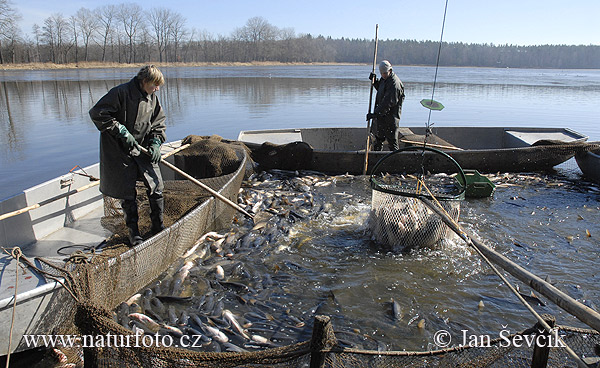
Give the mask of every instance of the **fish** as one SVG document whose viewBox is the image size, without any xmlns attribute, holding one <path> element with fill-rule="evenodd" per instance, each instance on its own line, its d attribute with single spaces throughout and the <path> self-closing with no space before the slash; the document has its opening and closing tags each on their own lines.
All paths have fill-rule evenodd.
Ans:
<svg viewBox="0 0 600 368">
<path fill-rule="evenodd" d="M 135 294 L 129 298 L 126 302 L 129 305 L 133 305 L 131 304 L 135 303 L 139 304 L 141 300 L 142 296 L 140 293 L 137 293 Z"/>
<path fill-rule="evenodd" d="M 136 303 L 132 303 L 129 307 L 129 313 L 143 313 L 142 307 L 138 304 Z"/>
<path fill-rule="evenodd" d="M 218 328 L 214 327 L 204 324 L 205 325 L 201 326 L 203 330 L 208 336 L 221 343 L 229 342 L 229 338 L 221 331 Z"/>
<path fill-rule="evenodd" d="M 224 319 L 230 323 L 232 328 L 243 337 L 247 339 L 250 339 L 250 337 L 242 327 L 233 314 L 230 310 L 226 309 L 225 308 L 222 312 L 222 315 Z"/>
<path fill-rule="evenodd" d="M 144 314 L 140 313 L 132 313 L 128 315 L 128 317 L 138 322 L 147 328 L 154 333 L 158 332 L 160 328 L 161 327 L 159 323 L 158 323 L 150 317 Z"/>
<path fill-rule="evenodd" d="M 171 303 L 183 303 L 188 302 L 192 300 L 192 297 L 186 297 L 170 295 L 156 295 L 156 298 L 162 302 Z"/>
<path fill-rule="evenodd" d="M 401 306 L 393 297 L 390 302 L 391 306 L 391 315 L 393 319 L 398 321 L 402 319 L 403 315 L 403 311 Z"/>
<path fill-rule="evenodd" d="M 196 264 L 192 261 L 187 261 L 179 270 L 175 276 L 174 275 L 172 290 L 172 294 L 177 296 L 180 292 L 183 284 L 185 280 L 188 276 L 190 272 L 190 269 Z"/>
<path fill-rule="evenodd" d="M 170 305 L 167 310 L 169 323 L 174 324 L 172 325 L 177 324 L 178 320 L 175 309 L 172 305 Z"/>
<path fill-rule="evenodd" d="M 152 306 L 152 310 L 157 312 L 158 314 L 163 315 L 167 310 L 167 309 L 164 305 L 158 298 L 154 297 L 153 296 L 150 300 L 150 305 Z"/>
<path fill-rule="evenodd" d="M 196 325 L 198 327 L 202 329 L 204 326 L 204 324 L 198 315 L 194 313 L 190 313 L 190 318 Z"/>
<path fill-rule="evenodd" d="M 541 300 L 531 291 L 529 295 L 519 292 L 520 295 L 528 302 L 536 304 L 540 306 L 545 306 L 546 304 Z"/>
<path fill-rule="evenodd" d="M 159 332 L 160 331 L 164 331 L 176 337 L 182 337 L 184 334 L 182 330 L 176 327 L 168 325 L 161 325 Z"/>
<path fill-rule="evenodd" d="M 248 352 L 248 350 L 244 349 L 233 344 L 229 342 L 226 342 L 222 343 L 225 348 L 226 351 L 235 352 Z"/>
</svg>

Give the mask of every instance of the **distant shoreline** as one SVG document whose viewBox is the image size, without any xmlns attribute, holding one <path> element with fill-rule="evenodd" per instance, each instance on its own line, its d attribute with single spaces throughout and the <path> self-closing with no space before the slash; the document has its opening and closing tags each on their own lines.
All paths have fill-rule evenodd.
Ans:
<svg viewBox="0 0 600 368">
<path fill-rule="evenodd" d="M 95 62 L 86 62 L 59 64 L 51 63 L 34 63 L 12 64 L 0 64 L 0 70 L 48 70 L 71 69 L 89 69 L 112 68 L 139 68 L 145 65 L 153 64 L 159 67 L 226 67 L 237 66 L 241 67 L 248 66 L 296 66 L 319 65 L 367 65 L 360 63 L 329 63 L 325 62 L 313 63 L 306 63 L 296 62 L 288 63 L 272 61 L 264 62 L 209 62 L 187 63 L 165 63 L 155 62 L 133 63 Z"/>
<path fill-rule="evenodd" d="M 103 62 L 90 62 L 68 63 L 63 64 L 45 63 L 0 64 L 0 71 L 23 70 L 63 70 L 86 69 L 93 69 L 126 68 L 137 69 L 145 65 L 152 64 L 160 68 L 171 67 L 237 67 L 260 66 L 363 66 L 368 65 L 370 68 L 371 64 L 361 63 L 339 62 L 314 62 L 310 63 L 298 62 L 288 62 L 266 61 L 264 62 L 198 62 L 194 63 L 182 62 L 162 62 L 125 63 Z M 537 67 L 535 68 L 515 67 L 509 69 L 547 69 L 551 70 L 555 69 L 566 70 L 600 70 L 592 68 L 545 68 Z M 451 68 L 490 68 L 505 69 L 505 67 L 477 66 L 441 66 Z M 394 65 L 397 67 L 436 67 L 431 65 Z"/>
</svg>

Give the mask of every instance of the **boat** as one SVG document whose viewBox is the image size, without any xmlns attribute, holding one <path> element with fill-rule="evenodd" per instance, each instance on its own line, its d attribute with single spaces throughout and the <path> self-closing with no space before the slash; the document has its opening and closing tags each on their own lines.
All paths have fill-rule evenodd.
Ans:
<svg viewBox="0 0 600 368">
<path fill-rule="evenodd" d="M 568 128 L 498 127 L 434 127 L 427 141 L 428 146 L 445 152 L 458 162 L 463 169 L 477 170 L 481 173 L 514 172 L 532 172 L 549 170 L 571 158 L 584 147 L 588 137 Z M 269 142 L 274 145 L 283 147 L 294 142 L 304 142 L 310 151 L 304 164 L 287 167 L 293 169 L 305 169 L 337 174 L 341 173 L 362 174 L 365 162 L 366 128 L 342 127 L 331 128 L 313 128 L 241 131 L 238 138 L 252 150 L 254 159 L 260 163 L 262 156 L 273 156 L 275 151 L 269 153 L 263 144 Z M 400 172 L 418 171 L 421 167 L 421 151 L 405 151 L 395 157 L 389 170 Z M 402 127 L 399 135 L 402 145 L 422 145 L 426 130 L 425 127 Z M 436 160 L 440 155 L 426 151 L 427 169 L 432 172 L 453 170 L 448 160 Z M 380 159 L 390 151 L 368 151 L 368 173 Z"/>
<path fill-rule="evenodd" d="M 66 257 L 56 253 L 61 249 L 101 246 L 112 234 L 101 223 L 106 214 L 108 201 L 99 191 L 98 181 L 89 183 L 91 179 L 99 177 L 99 164 L 94 164 L 35 186 L 0 202 L 0 216 L 19 213 L 0 220 L 0 246 L 6 250 L 0 258 L 2 269 L 0 287 L 0 323 L 4 332 L 0 336 L 0 355 L 9 354 L 9 330 L 12 324 L 12 341 L 10 353 L 31 349 L 25 335 L 48 335 L 57 333 L 74 321 L 75 301 L 63 285 L 66 277 L 48 265 L 73 266 L 64 262 Z M 96 278 L 88 290 L 87 301 L 112 309 L 155 279 L 180 257 L 206 232 L 223 226 L 231 221 L 234 211 L 228 205 L 208 194 L 205 199 L 164 230 L 132 248 L 124 246 L 121 252 L 108 253 L 102 260 L 87 268 L 86 275 Z M 238 170 L 216 177 L 199 180 L 230 201 L 237 201 L 237 195 L 246 171 L 247 154 L 240 151 Z M 164 181 L 187 182 L 161 164 L 161 171 Z M 190 162 L 189 158 L 173 155 L 165 160 L 181 167 Z M 162 154 L 174 153 L 181 145 L 181 141 L 163 145 Z M 39 269 L 54 275 L 46 277 L 30 267 L 21 267 L 27 260 Z M 18 246 L 22 254 L 19 265 L 10 250 Z M 31 209 L 21 213 L 19 209 Z M 72 268 L 75 274 L 79 268 Z"/>
<path fill-rule="evenodd" d="M 575 157 L 577 163 L 585 178 L 589 179 L 597 183 L 600 183 L 600 148 L 594 150 L 582 152 L 578 152 Z M 591 145 L 596 145 L 600 147 L 600 140 L 599 142 L 590 142 Z"/>
</svg>

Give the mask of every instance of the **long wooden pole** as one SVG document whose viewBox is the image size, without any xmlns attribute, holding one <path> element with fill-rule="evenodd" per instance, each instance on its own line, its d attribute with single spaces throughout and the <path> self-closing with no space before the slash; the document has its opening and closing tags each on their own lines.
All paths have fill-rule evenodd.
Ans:
<svg viewBox="0 0 600 368">
<path fill-rule="evenodd" d="M 16 216 L 41 207 L 48 204 L 91 188 L 97 186 L 101 181 L 96 181 L 81 187 L 56 196 L 37 203 L 21 209 L 10 212 L 0 215 L 0 221 L 8 218 Z M 169 152 L 162 156 L 162 159 L 165 159 L 170 156 L 190 146 L 190 144 L 186 144 L 181 146 L 173 151 Z"/>
<path fill-rule="evenodd" d="M 204 184 L 167 161 L 161 158 L 160 162 L 169 168 L 202 188 L 218 199 L 222 201 L 231 207 L 235 209 L 248 217 L 248 218 L 253 219 L 252 215 L 230 200 L 211 188 Z M 138 146 L 141 152 L 149 155 L 149 151 L 144 147 Z"/>
<path fill-rule="evenodd" d="M 600 332 L 600 313 L 579 302 L 544 280 L 523 268 L 509 259 L 469 236 L 453 221 L 434 204 L 429 199 L 421 197 L 421 200 L 441 217 L 445 224 L 464 240 L 468 244 L 479 250 L 482 254 L 492 262 L 503 268 L 506 271 L 535 290 L 566 311 L 573 315 L 581 321 L 596 330 Z"/>
<path fill-rule="evenodd" d="M 371 122 L 370 118 L 367 122 L 367 127 L 366 132 L 367 136 L 366 141 L 365 158 L 363 171 L 363 175 L 366 175 L 367 171 L 368 163 L 368 155 L 370 144 L 370 134 Z M 372 69 L 372 74 L 376 73 L 375 72 L 376 62 L 377 57 L 378 35 L 378 24 L 376 24 L 375 37 L 375 43 L 373 60 Z M 371 113 L 372 109 L 372 101 L 374 85 L 372 80 L 371 82 L 368 113 Z"/>
<path fill-rule="evenodd" d="M 458 235 L 470 246 L 472 246 L 494 271 L 505 283 L 523 304 L 529 310 L 535 315 L 539 322 L 549 334 L 552 332 L 552 327 L 540 316 L 533 309 L 505 278 L 490 262 L 493 262 L 501 267 L 506 271 L 528 285 L 548 298 L 557 305 L 572 314 L 585 323 L 600 332 L 600 314 L 592 309 L 580 303 L 535 275 L 529 272 L 500 254 L 469 236 L 463 231 L 459 225 L 430 200 L 424 197 L 418 198 L 440 216 L 444 223 Z M 574 350 L 563 341 L 561 337 L 557 335 L 557 340 L 576 363 L 578 367 L 584 368 L 588 367 Z"/>
</svg>

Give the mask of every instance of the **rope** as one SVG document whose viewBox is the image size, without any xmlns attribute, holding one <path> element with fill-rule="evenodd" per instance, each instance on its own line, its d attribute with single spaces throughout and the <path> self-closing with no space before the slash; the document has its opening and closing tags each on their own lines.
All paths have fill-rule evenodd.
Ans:
<svg viewBox="0 0 600 368">
<path fill-rule="evenodd" d="M 580 358 L 564 341 L 557 333 L 558 329 L 556 328 L 551 328 L 548 324 L 527 302 L 519 293 L 513 285 L 505 278 L 485 255 L 474 245 L 469 237 L 459 224 L 450 216 L 448 214 L 436 198 L 423 181 L 422 185 L 427 191 L 432 198 L 433 198 L 441 213 L 445 214 L 446 219 L 452 223 L 458 231 L 457 234 L 470 246 L 474 249 L 477 253 L 488 265 L 492 270 L 504 283 L 519 300 L 533 315 L 548 333 L 552 334 L 554 333 L 558 340 L 563 344 L 569 355 L 582 367 L 586 367 L 585 363 Z M 426 203 L 429 202 L 425 197 L 420 199 Z"/>
<path fill-rule="evenodd" d="M 446 17 L 447 12 L 448 0 L 446 0 L 444 12 L 441 32 L 440 39 L 437 56 L 435 72 L 434 76 L 432 92 L 431 99 L 431 103 L 433 103 L 436 85 L 439 66 L 440 57 L 443 37 Z M 430 128 L 431 126 L 430 121 L 432 109 L 429 109 L 428 120 L 426 126 L 426 136 L 424 142 L 425 143 L 428 137 L 431 133 Z"/>
<path fill-rule="evenodd" d="M 446 0 L 445 5 L 442 26 L 438 48 L 435 71 L 432 90 L 431 99 L 431 103 L 433 103 L 434 99 L 435 92 L 440 59 L 441 50 L 446 18 L 448 4 L 448 0 Z M 425 136 L 423 143 L 424 149 L 427 145 L 428 139 L 431 134 L 432 134 L 431 127 L 434 124 L 431 124 L 431 115 L 433 109 L 429 108 L 428 118 L 426 123 Z M 425 150 L 423 150 L 421 156 L 421 177 L 425 177 L 424 159 L 425 161 Z"/>
<path fill-rule="evenodd" d="M 38 267 L 20 252 L 20 261 L 24 263 L 28 267 L 41 274 L 45 277 L 54 281 L 62 285 L 70 294 L 78 303 L 80 301 L 75 295 L 71 287 L 64 282 L 58 277 Z M 69 283 L 73 284 L 73 280 L 70 277 L 70 272 L 64 268 L 53 264 L 40 257 L 41 258 L 35 258 L 40 262 L 46 264 L 46 265 L 59 271 L 65 275 L 65 280 L 68 280 Z M 5 253 L 12 255 L 12 251 L 8 252 L 6 248 L 2 248 Z"/>
<path fill-rule="evenodd" d="M 18 290 L 18 284 L 19 276 L 18 278 L 19 262 L 22 253 L 19 247 L 15 247 L 10 254 L 16 259 L 15 280 L 15 291 L 14 295 L 12 315 L 11 324 L 9 332 L 9 336 L 8 351 L 6 361 L 6 368 L 10 367 L 9 366 L 10 358 L 12 347 L 12 340 L 14 325 L 16 314 L 16 310 Z"/>
</svg>

